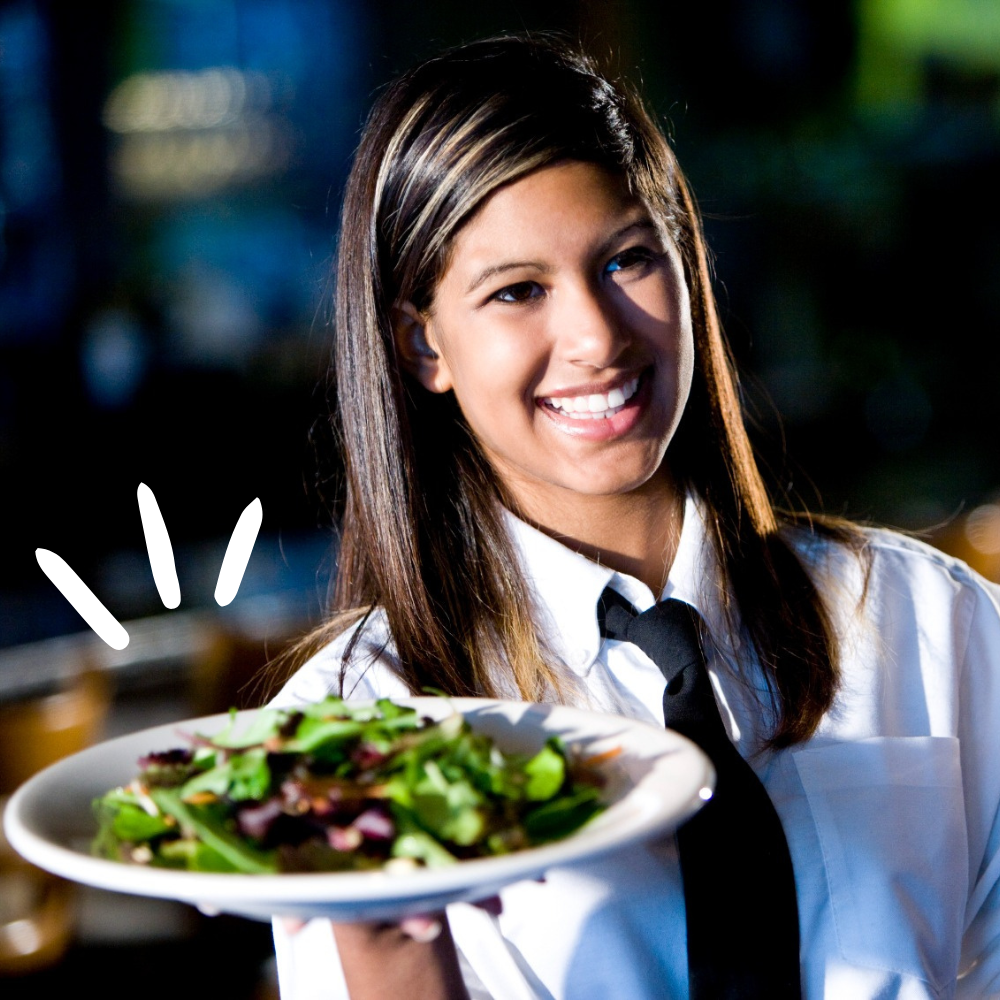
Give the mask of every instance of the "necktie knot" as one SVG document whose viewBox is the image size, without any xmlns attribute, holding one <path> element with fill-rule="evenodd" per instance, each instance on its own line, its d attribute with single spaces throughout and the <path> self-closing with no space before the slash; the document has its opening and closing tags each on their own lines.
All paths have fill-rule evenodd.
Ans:
<svg viewBox="0 0 1000 1000">
<path fill-rule="evenodd" d="M 630 602 L 611 588 L 605 588 L 598 606 L 598 621 L 602 636 L 635 644 L 659 666 L 669 683 L 688 666 L 703 662 L 698 613 L 689 605 L 673 598 L 656 604 L 640 614 Z"/>
<path fill-rule="evenodd" d="M 701 645 L 698 614 L 691 606 L 674 599 L 661 602 L 641 613 L 613 589 L 607 588 L 602 595 L 598 608 L 598 622 L 603 636 L 636 645 L 657 665 L 667 682 L 663 700 L 664 721 L 668 726 L 695 741 L 714 758 L 719 747 L 729 743 L 715 703 Z"/>
</svg>

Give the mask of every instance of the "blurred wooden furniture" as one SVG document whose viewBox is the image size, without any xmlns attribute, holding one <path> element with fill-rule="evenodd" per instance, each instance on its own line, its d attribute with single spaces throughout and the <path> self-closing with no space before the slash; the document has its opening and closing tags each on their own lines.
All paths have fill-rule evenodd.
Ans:
<svg viewBox="0 0 1000 1000">
<path fill-rule="evenodd" d="M 0 805 L 23 782 L 50 763 L 85 747 L 99 738 L 110 701 L 109 682 L 103 673 L 86 670 L 71 679 L 62 690 L 33 699 L 0 704 Z M 74 886 L 32 866 L 19 857 L 0 834 L 0 975 L 28 973 L 53 964 L 62 957 L 72 937 Z"/>
<path fill-rule="evenodd" d="M 84 632 L 0 650 L 0 810 L 7 795 L 41 768 L 96 741 L 170 721 L 260 704 L 265 698 L 257 678 L 265 664 L 307 626 L 299 611 L 306 601 L 271 597 L 247 600 L 223 614 L 209 610 L 181 611 L 124 623 L 131 640 L 124 650 L 113 650 L 92 633 Z M 176 904 L 141 899 L 145 920 L 136 920 L 136 900 L 124 896 L 99 906 L 98 890 L 75 887 L 35 869 L 18 857 L 0 838 L 0 976 L 8 979 L 0 988 L 4 995 L 15 987 L 30 997 L 33 981 L 54 982 L 65 966 L 69 975 L 105 950 L 112 951 L 111 934 L 122 954 L 191 945 L 191 927 L 177 928 Z M 128 927 L 136 932 L 126 942 L 119 937 L 122 907 L 129 906 Z M 253 940 L 256 927 L 241 931 Z"/>
</svg>

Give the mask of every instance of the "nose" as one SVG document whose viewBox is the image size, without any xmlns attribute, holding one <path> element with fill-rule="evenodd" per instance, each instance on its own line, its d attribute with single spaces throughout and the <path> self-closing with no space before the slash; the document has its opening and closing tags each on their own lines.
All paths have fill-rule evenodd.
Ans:
<svg viewBox="0 0 1000 1000">
<path fill-rule="evenodd" d="M 609 295 L 598 286 L 582 285 L 566 290 L 556 318 L 560 353 L 566 361 L 579 366 L 600 369 L 612 367 L 629 344 L 628 327 Z"/>
</svg>

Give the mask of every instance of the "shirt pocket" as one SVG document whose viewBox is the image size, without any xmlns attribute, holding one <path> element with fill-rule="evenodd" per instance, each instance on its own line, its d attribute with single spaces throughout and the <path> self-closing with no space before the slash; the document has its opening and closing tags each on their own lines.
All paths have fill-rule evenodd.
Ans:
<svg viewBox="0 0 1000 1000">
<path fill-rule="evenodd" d="M 968 849 L 958 739 L 950 737 L 916 737 L 912 738 L 878 738 L 801 750 L 792 754 L 805 791 L 823 853 L 835 925 L 842 956 L 849 964 L 917 977 L 939 990 L 954 981 L 959 961 L 968 885 Z"/>
</svg>

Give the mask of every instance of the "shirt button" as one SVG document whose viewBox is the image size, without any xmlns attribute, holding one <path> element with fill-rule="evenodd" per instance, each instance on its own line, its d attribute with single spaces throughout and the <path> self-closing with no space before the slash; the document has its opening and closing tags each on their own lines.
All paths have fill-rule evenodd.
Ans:
<svg viewBox="0 0 1000 1000">
<path fill-rule="evenodd" d="M 572 651 L 570 655 L 570 661 L 571 665 L 581 667 L 586 665 L 589 660 L 589 655 L 587 649 L 577 648 Z"/>
</svg>

